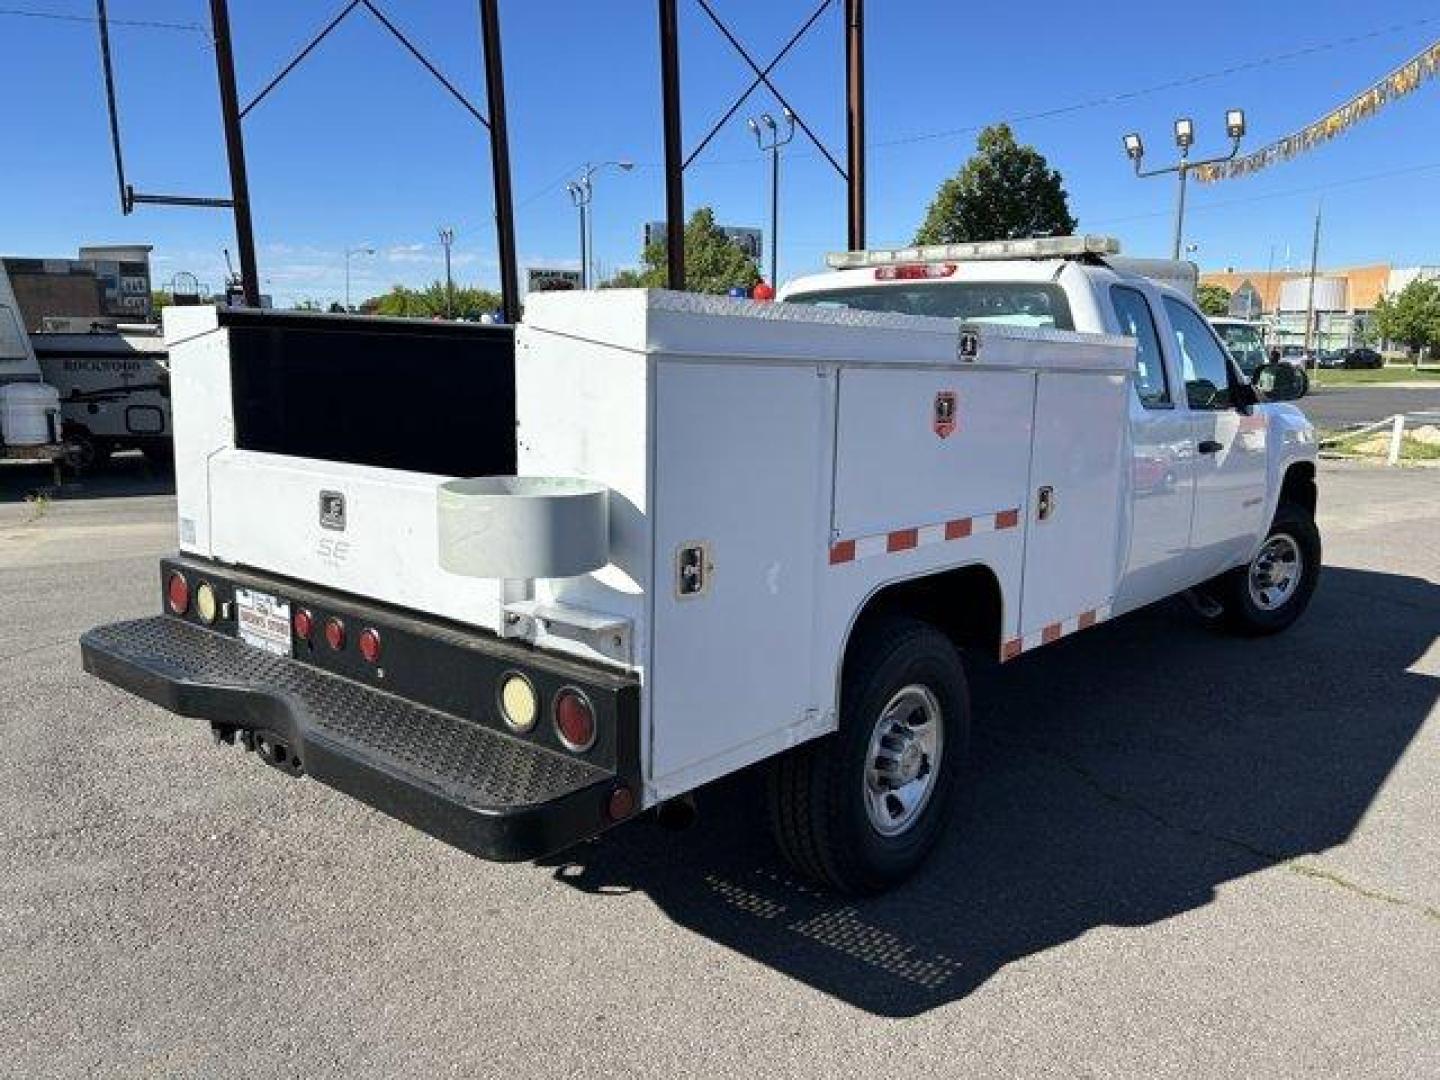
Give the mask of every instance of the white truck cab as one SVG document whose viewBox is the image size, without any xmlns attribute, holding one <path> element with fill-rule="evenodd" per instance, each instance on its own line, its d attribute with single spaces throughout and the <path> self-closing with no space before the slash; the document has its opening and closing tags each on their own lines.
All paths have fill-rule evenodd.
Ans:
<svg viewBox="0 0 1440 1080">
<path fill-rule="evenodd" d="M 161 615 L 94 629 L 81 642 L 86 669 L 254 750 L 270 765 L 326 782 L 470 852 L 495 859 L 535 858 L 596 834 L 739 769 L 765 760 L 778 847 L 802 871 L 839 890 L 876 891 L 914 870 L 946 824 L 969 738 L 968 664 L 1012 661 L 1150 602 L 1186 590 L 1216 624 L 1249 635 L 1283 630 L 1304 611 L 1319 575 L 1313 430 L 1295 408 L 1261 401 L 1187 297 L 1111 265 L 1113 240 L 1068 237 L 836 255 L 837 271 L 792 282 L 777 304 L 640 289 L 537 295 L 518 329 L 246 311 L 166 310 L 175 428 L 180 552 L 160 567 Z"/>
</svg>

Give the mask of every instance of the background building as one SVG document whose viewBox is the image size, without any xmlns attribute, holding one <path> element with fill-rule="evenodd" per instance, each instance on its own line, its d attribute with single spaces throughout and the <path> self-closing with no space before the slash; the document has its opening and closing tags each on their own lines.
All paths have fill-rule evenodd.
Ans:
<svg viewBox="0 0 1440 1080">
<path fill-rule="evenodd" d="M 58 316 L 102 316 L 138 322 L 152 319 L 150 245 L 82 246 L 76 258 L 4 257 L 3 262 L 11 281 L 27 331 L 39 329 L 44 318 Z"/>
<path fill-rule="evenodd" d="M 1344 349 L 1374 342 L 1369 322 L 1381 297 L 1397 293 L 1415 279 L 1440 279 L 1440 266 L 1393 267 L 1386 263 L 1321 270 L 1315 274 L 1313 297 L 1314 324 L 1311 345 L 1318 350 Z M 1311 309 L 1311 277 L 1308 271 L 1260 271 L 1227 269 L 1222 272 L 1202 272 L 1199 283 L 1221 286 L 1231 293 L 1230 315 L 1265 322 L 1269 328 L 1268 342 L 1277 345 L 1305 343 L 1307 314 Z"/>
</svg>

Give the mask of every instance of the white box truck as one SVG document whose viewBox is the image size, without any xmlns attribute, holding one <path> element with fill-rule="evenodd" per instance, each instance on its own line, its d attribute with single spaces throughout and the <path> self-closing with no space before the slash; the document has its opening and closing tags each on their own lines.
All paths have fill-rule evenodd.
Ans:
<svg viewBox="0 0 1440 1080">
<path fill-rule="evenodd" d="M 532 295 L 511 347 L 510 330 L 192 309 L 166 312 L 175 408 L 180 553 L 160 567 L 161 615 L 91 630 L 82 645 L 89 671 L 256 750 L 269 764 L 320 780 L 471 852 L 496 859 L 534 858 L 585 839 L 726 774 L 769 758 L 771 807 L 780 848 L 798 868 L 838 890 L 879 890 L 914 870 L 947 821 L 969 731 L 966 663 L 1014 660 L 1165 596 L 1189 590 L 1206 616 L 1241 634 L 1277 632 L 1303 612 L 1319 574 L 1313 429 L 1293 406 L 1262 402 L 1189 299 L 1106 264 L 1113 241 L 1082 237 L 839 255 L 839 270 L 794 282 L 773 305 L 651 290 Z M 405 386 L 412 374 L 449 388 L 439 396 Z"/>
</svg>

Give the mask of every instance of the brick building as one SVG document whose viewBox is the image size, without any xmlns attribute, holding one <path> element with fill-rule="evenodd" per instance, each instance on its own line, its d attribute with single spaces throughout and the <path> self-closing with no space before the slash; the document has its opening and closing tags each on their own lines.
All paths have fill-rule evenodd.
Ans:
<svg viewBox="0 0 1440 1080">
<path fill-rule="evenodd" d="M 1356 347 L 1366 340 L 1372 315 L 1382 295 L 1393 295 L 1416 278 L 1440 279 L 1440 265 L 1397 268 L 1388 264 L 1373 264 L 1317 271 L 1313 288 L 1314 319 L 1312 345 L 1320 351 Z M 1305 344 L 1307 314 L 1312 308 L 1311 276 L 1307 270 L 1256 271 L 1228 269 L 1200 274 L 1200 283 L 1219 285 L 1231 293 L 1230 315 L 1265 322 L 1269 328 L 1268 341 L 1273 344 Z"/>
</svg>

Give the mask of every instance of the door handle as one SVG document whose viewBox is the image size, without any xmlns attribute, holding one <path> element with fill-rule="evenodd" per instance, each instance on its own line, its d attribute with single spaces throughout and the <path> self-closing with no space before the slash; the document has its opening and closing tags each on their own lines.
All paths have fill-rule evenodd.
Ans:
<svg viewBox="0 0 1440 1080">
<path fill-rule="evenodd" d="M 1200 454 L 1215 454 L 1222 450 L 1223 446 L 1220 442 L 1213 440 L 1202 440 L 1197 447 Z"/>
</svg>

